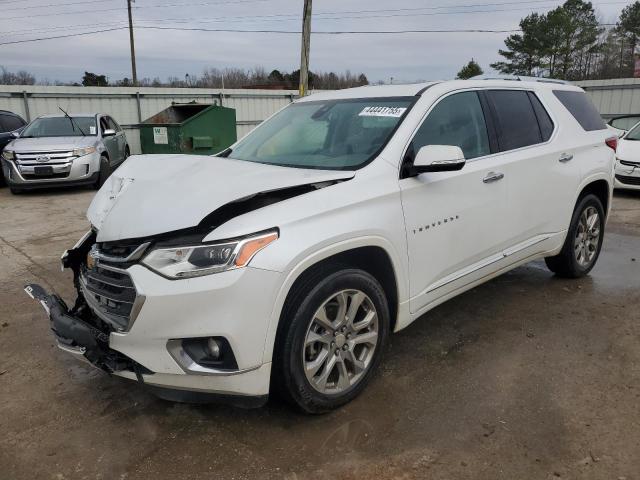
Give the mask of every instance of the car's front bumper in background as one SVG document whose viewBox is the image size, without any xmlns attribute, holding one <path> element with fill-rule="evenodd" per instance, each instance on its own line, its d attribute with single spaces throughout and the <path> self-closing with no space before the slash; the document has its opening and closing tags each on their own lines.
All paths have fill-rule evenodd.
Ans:
<svg viewBox="0 0 640 480">
<path fill-rule="evenodd" d="M 617 160 L 615 166 L 615 180 L 614 187 L 618 188 L 640 190 L 640 163 L 623 161 Z"/>
<path fill-rule="evenodd" d="M 166 279 L 140 265 L 136 264 L 127 269 L 137 292 L 138 310 L 128 326 L 120 331 L 113 329 L 105 333 L 99 321 L 92 320 L 89 306 L 81 293 L 75 307 L 70 311 L 56 295 L 50 295 L 37 285 L 26 286 L 27 293 L 41 302 L 48 314 L 56 340 L 62 349 L 88 360 L 97 367 L 119 376 L 142 382 L 160 397 L 178 401 L 224 401 L 244 406 L 262 405 L 266 400 L 269 390 L 271 362 L 264 362 L 265 341 L 275 296 L 279 287 L 280 273 L 248 267 L 211 275 L 181 280 Z M 183 339 L 224 338 L 234 357 L 234 369 L 211 368 L 196 363 L 181 346 Z"/>
<path fill-rule="evenodd" d="M 51 186 L 88 184 L 93 183 L 99 178 L 100 160 L 99 152 L 79 157 L 75 157 L 63 162 L 35 164 L 19 164 L 15 161 L 9 161 L 5 159 L 0 159 L 4 176 L 6 180 L 10 185 L 21 188 L 39 188 Z M 51 167 L 46 173 L 40 173 L 39 169 Z"/>
</svg>

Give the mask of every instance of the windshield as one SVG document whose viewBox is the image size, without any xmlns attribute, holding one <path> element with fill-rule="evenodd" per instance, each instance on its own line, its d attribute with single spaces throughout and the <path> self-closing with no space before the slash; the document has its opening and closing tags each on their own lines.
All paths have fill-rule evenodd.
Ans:
<svg viewBox="0 0 640 480">
<path fill-rule="evenodd" d="M 23 131 L 21 138 L 56 137 L 83 136 L 83 134 L 89 136 L 93 136 L 97 135 L 96 117 L 72 117 L 73 121 L 70 118 L 64 117 L 52 117 L 38 118 L 28 125 Z"/>
<path fill-rule="evenodd" d="M 380 151 L 415 100 L 415 97 L 392 97 L 385 98 L 356 99 L 302 102 L 288 106 L 240 141 L 227 156 L 241 160 L 285 166 L 320 169 L 353 169 L 365 165 Z"/>
<path fill-rule="evenodd" d="M 626 134 L 623 138 L 626 140 L 631 140 L 635 141 L 640 140 L 640 124 L 638 124 Z"/>
</svg>

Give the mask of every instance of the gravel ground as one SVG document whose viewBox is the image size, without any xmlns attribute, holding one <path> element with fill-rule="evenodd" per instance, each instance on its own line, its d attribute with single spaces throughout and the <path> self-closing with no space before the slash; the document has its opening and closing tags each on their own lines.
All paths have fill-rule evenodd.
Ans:
<svg viewBox="0 0 640 480">
<path fill-rule="evenodd" d="M 94 193 L 89 190 L 48 191 L 15 196 L 0 188 L 0 465 L 0 479 L 232 479 L 470 478 L 485 479 L 557 478 L 640 479 L 640 194 L 616 193 L 601 258 L 590 276 L 575 282 L 554 278 L 539 261 L 521 267 L 440 306 L 392 338 L 381 370 L 362 396 L 334 413 L 318 417 L 302 416 L 273 401 L 262 409 L 246 411 L 223 406 L 193 406 L 159 401 L 135 383 L 110 377 L 78 362 L 55 347 L 41 308 L 24 294 L 21 287 L 32 280 L 54 288 L 68 300 L 74 299 L 70 273 L 59 270 L 59 255 L 88 229 L 84 213 Z"/>
</svg>

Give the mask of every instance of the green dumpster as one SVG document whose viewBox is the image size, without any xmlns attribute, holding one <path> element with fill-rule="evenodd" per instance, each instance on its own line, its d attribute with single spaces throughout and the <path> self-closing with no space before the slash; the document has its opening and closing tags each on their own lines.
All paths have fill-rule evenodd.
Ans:
<svg viewBox="0 0 640 480">
<path fill-rule="evenodd" d="M 189 104 L 174 104 L 144 121 L 140 127 L 141 153 L 148 154 L 187 153 L 207 155 L 218 153 L 233 144 L 237 140 L 235 109 L 209 104 L 187 103 Z"/>
</svg>

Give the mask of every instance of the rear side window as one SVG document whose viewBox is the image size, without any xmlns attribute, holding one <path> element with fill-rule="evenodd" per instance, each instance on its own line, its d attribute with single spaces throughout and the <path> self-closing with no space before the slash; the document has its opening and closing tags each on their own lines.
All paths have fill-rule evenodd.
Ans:
<svg viewBox="0 0 640 480">
<path fill-rule="evenodd" d="M 539 143 L 543 140 L 537 118 L 527 92 L 518 90 L 495 90 L 487 92 L 496 116 L 496 126 L 499 149 L 503 151 L 515 149 Z"/>
<path fill-rule="evenodd" d="M 13 131 L 19 129 L 26 124 L 18 117 L 12 115 L 0 114 L 0 126 L 2 131 L 5 132 Z"/>
<path fill-rule="evenodd" d="M 459 146 L 462 150 L 466 159 L 470 159 L 490 154 L 490 149 L 487 129 L 480 101 L 476 92 L 464 92 L 447 96 L 434 107 L 416 133 L 411 145 L 413 155 L 417 154 L 420 148 L 427 145 L 448 145 Z"/>
<path fill-rule="evenodd" d="M 529 92 L 528 94 L 538 121 L 543 142 L 548 141 L 552 134 L 554 127 L 553 123 L 548 113 L 538 98 L 533 92 Z"/>
<path fill-rule="evenodd" d="M 553 93 L 574 117 L 585 131 L 601 130 L 606 128 L 605 124 L 598 112 L 584 92 L 576 91 L 554 90 Z"/>
</svg>

